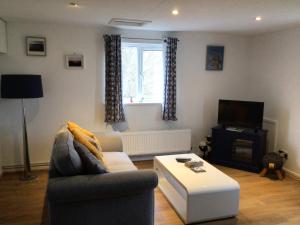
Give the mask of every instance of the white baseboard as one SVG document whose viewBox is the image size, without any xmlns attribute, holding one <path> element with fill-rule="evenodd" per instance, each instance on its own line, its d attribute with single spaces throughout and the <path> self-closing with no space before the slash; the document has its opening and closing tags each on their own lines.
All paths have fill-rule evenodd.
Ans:
<svg viewBox="0 0 300 225">
<path fill-rule="evenodd" d="M 14 172 L 23 171 L 24 167 L 23 165 L 12 165 L 10 166 L 4 166 L 2 167 L 3 173 L 12 172 Z M 43 162 L 41 163 L 33 163 L 31 164 L 31 168 L 33 171 L 40 170 L 44 170 L 49 169 L 49 164 L 51 163 L 47 162 Z"/>
<path fill-rule="evenodd" d="M 300 174 L 293 171 L 284 167 L 283 169 L 286 173 L 286 175 L 295 179 L 300 180 Z"/>
</svg>

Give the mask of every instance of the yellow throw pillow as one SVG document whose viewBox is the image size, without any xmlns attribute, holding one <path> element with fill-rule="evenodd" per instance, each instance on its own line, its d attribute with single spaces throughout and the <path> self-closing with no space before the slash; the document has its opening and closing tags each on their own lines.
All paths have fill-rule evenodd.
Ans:
<svg viewBox="0 0 300 225">
<path fill-rule="evenodd" d="M 93 133 L 81 127 L 77 124 L 71 121 L 68 121 L 67 124 L 69 129 L 72 129 L 77 128 L 81 130 L 81 132 L 90 137 L 94 138 L 95 136 Z"/>
<path fill-rule="evenodd" d="M 85 135 L 82 131 L 82 133 L 87 140 L 92 144 L 101 152 L 102 152 L 102 149 L 100 144 L 97 138 L 95 137 L 91 137 L 87 135 Z"/>
<path fill-rule="evenodd" d="M 84 134 L 94 140 L 91 141 L 89 138 L 90 143 L 91 142 L 98 148 L 98 150 L 102 152 L 102 149 L 99 141 L 97 137 L 91 132 L 81 127 L 77 124 L 71 121 L 68 121 L 67 124 L 69 130 L 71 131 L 73 129 L 78 129 Z"/>
<path fill-rule="evenodd" d="M 103 155 L 101 151 L 93 144 L 89 141 L 86 135 L 78 128 L 69 128 L 70 131 L 73 135 L 75 139 L 86 147 L 95 157 L 103 162 L 104 162 Z"/>
</svg>

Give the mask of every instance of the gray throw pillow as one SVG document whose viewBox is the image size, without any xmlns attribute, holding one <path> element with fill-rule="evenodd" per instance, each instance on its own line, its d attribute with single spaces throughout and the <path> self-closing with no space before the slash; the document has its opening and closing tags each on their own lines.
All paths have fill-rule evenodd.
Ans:
<svg viewBox="0 0 300 225">
<path fill-rule="evenodd" d="M 70 176 L 82 174 L 83 170 L 83 168 L 81 160 L 79 155 L 75 149 L 73 145 L 73 135 L 66 129 L 62 129 L 57 135 L 55 139 L 55 142 L 53 148 L 52 159 L 55 169 L 63 176 Z"/>
<path fill-rule="evenodd" d="M 74 146 L 80 157 L 82 161 L 85 175 L 86 174 L 98 174 L 107 173 L 107 170 L 104 164 L 93 155 L 85 146 L 78 142 L 79 141 L 74 140 Z"/>
</svg>

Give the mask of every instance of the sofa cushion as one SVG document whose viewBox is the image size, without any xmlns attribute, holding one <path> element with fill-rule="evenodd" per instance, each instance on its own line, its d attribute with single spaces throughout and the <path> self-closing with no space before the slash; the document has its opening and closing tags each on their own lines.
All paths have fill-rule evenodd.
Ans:
<svg viewBox="0 0 300 225">
<path fill-rule="evenodd" d="M 79 155 L 75 149 L 73 143 L 73 137 L 69 130 L 65 128 L 62 128 L 58 133 L 55 139 L 55 142 L 53 147 L 52 160 L 55 168 L 61 175 L 66 176 L 71 176 L 81 174 L 83 171 L 82 162 Z"/>
<path fill-rule="evenodd" d="M 82 161 L 83 165 L 83 169 L 85 174 L 100 174 L 108 172 L 104 164 L 99 160 L 83 145 L 79 142 L 75 140 L 74 141 L 74 146 L 80 157 Z"/>
<path fill-rule="evenodd" d="M 132 162 L 126 153 L 122 152 L 103 152 L 104 157 L 105 161 L 105 164 L 109 172 L 117 172 L 128 171 L 137 170 L 137 169 Z"/>
</svg>

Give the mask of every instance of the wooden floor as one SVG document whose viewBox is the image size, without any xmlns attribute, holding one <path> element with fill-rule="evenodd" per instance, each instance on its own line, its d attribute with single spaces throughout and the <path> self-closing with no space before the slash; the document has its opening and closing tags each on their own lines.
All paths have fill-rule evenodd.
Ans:
<svg viewBox="0 0 300 225">
<path fill-rule="evenodd" d="M 288 177 L 281 181 L 274 180 L 267 178 L 261 178 L 256 174 L 218 166 L 222 171 L 237 180 L 241 185 L 240 208 L 239 215 L 235 218 L 203 223 L 200 225 L 300 225 L 300 182 Z M 0 180 L 0 225 L 41 225 L 42 211 L 44 203 L 44 198 L 47 182 L 47 171 L 39 171 L 37 180 L 30 182 L 22 182 L 18 180 L 19 174 L 13 173 L 4 175 Z M 160 191 L 156 188 L 155 195 L 155 225 L 181 225 L 183 224 L 173 209 Z M 152 161 L 146 162 L 139 162 L 135 164 L 140 168 L 152 168 Z"/>
</svg>

